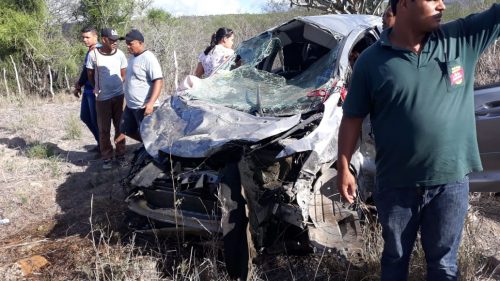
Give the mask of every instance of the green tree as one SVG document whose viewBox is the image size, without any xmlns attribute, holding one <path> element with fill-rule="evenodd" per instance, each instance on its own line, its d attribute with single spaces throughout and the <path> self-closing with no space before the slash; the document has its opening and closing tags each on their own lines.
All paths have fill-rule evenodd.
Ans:
<svg viewBox="0 0 500 281">
<path fill-rule="evenodd" d="M 0 3 L 0 59 L 4 59 L 10 55 L 18 55 L 27 48 L 39 46 L 41 42 L 39 34 L 43 27 L 40 23 L 44 21 L 46 14 L 45 2 L 42 0 L 2 0 Z"/>
<path fill-rule="evenodd" d="M 98 29 L 105 27 L 111 27 L 123 31 L 127 28 L 129 23 L 134 15 L 142 12 L 153 0 L 80 0 L 80 4 L 78 8 L 75 12 L 75 16 L 84 20 L 85 24 L 94 26 Z"/>
<path fill-rule="evenodd" d="M 168 23 L 174 20 L 171 14 L 164 10 L 159 8 L 152 8 L 147 11 L 146 16 L 148 20 L 152 25 L 157 26 L 163 23 Z"/>
</svg>

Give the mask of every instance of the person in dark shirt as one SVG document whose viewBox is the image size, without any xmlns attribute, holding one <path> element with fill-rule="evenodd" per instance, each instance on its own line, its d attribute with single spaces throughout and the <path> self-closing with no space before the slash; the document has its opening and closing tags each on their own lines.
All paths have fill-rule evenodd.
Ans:
<svg viewBox="0 0 500 281">
<path fill-rule="evenodd" d="M 348 94 L 343 105 L 344 115 L 340 125 L 338 141 L 338 190 L 349 203 L 356 199 L 356 181 L 349 169 L 349 164 L 359 138 L 362 121 L 369 113 L 375 139 L 376 153 L 376 172 L 374 198 L 383 232 L 384 247 L 381 259 L 381 280 L 405 281 L 408 277 L 408 267 L 413 247 L 419 230 L 427 265 L 427 280 L 458 280 L 457 254 L 468 206 L 469 173 L 482 170 L 476 136 L 473 89 L 475 65 L 483 51 L 495 42 L 500 33 L 500 4 L 494 4 L 489 10 L 441 25 L 442 16 L 446 7 L 442 0 L 391 0 L 391 6 L 396 19 L 394 26 L 383 31 L 380 39 L 361 54 L 355 65 Z"/>
<path fill-rule="evenodd" d="M 96 98 L 93 92 L 93 87 L 88 79 L 86 65 L 90 51 L 94 50 L 98 44 L 98 37 L 96 29 L 92 27 L 86 27 L 81 30 L 81 37 L 83 42 L 88 49 L 79 79 L 75 84 L 73 94 L 78 98 L 82 97 L 80 113 L 80 118 L 87 126 L 93 135 L 97 143 L 97 145 L 93 151 L 99 152 L 99 133 L 97 121 L 97 116 L 95 102 Z M 83 88 L 83 96 L 82 93 L 82 86 Z"/>
</svg>

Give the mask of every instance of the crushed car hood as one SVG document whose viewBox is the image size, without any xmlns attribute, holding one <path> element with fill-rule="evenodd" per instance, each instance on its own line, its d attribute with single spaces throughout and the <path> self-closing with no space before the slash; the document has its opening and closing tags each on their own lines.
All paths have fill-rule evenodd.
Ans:
<svg viewBox="0 0 500 281">
<path fill-rule="evenodd" d="M 172 96 L 167 99 L 164 104 L 149 117 L 144 118 L 141 127 L 141 133 L 145 147 L 150 155 L 157 159 L 159 151 L 177 156 L 193 158 L 207 157 L 227 143 L 234 140 L 256 142 L 281 133 L 288 130 L 300 122 L 300 115 L 280 118 L 276 117 L 257 117 L 250 114 L 215 104 L 210 104 L 197 100 L 189 100 L 179 96 Z"/>
</svg>

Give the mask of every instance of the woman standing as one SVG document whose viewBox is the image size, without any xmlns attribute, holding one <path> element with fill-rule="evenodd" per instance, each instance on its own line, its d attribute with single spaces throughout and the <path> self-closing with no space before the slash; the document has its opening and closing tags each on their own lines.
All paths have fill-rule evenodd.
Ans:
<svg viewBox="0 0 500 281">
<path fill-rule="evenodd" d="M 209 46 L 199 56 L 199 61 L 195 71 L 194 75 L 202 79 L 202 76 L 207 77 L 211 76 L 218 67 L 230 58 L 234 54 L 234 50 L 232 49 L 234 41 L 234 34 L 232 29 L 221 27 L 212 35 L 211 41 Z"/>
</svg>

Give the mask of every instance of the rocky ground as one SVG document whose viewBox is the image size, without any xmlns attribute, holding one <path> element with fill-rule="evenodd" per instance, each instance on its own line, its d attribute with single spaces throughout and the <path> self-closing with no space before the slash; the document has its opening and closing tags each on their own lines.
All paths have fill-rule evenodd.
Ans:
<svg viewBox="0 0 500 281">
<path fill-rule="evenodd" d="M 103 171 L 96 153 L 90 151 L 95 145 L 92 136 L 78 120 L 79 101 L 66 98 L 48 103 L 40 100 L 24 100 L 20 102 L 5 102 L 0 104 L 0 217 L 0 274 L 0 280 L 152 280 L 159 279 L 158 266 L 158 255 L 141 253 L 129 242 L 130 232 L 126 227 L 124 195 L 120 182 L 129 169 L 115 163 L 112 170 Z M 500 199 L 493 195 L 473 195 L 471 217 L 477 230 L 473 232 L 474 240 L 480 245 L 485 267 L 475 280 L 499 280 L 500 242 Z M 170 276 L 162 276 L 167 279 L 176 279 L 175 276 L 182 276 L 180 267 L 173 267 Z M 127 158 L 131 160 L 133 152 L 140 145 L 129 142 Z M 262 266 L 260 276 L 274 276 L 268 266 Z M 295 280 L 311 280 L 313 275 Z M 210 263 L 210 258 L 201 264 Z M 292 270 L 284 268 L 285 273 Z M 211 275 L 210 279 L 218 279 Z"/>
</svg>

